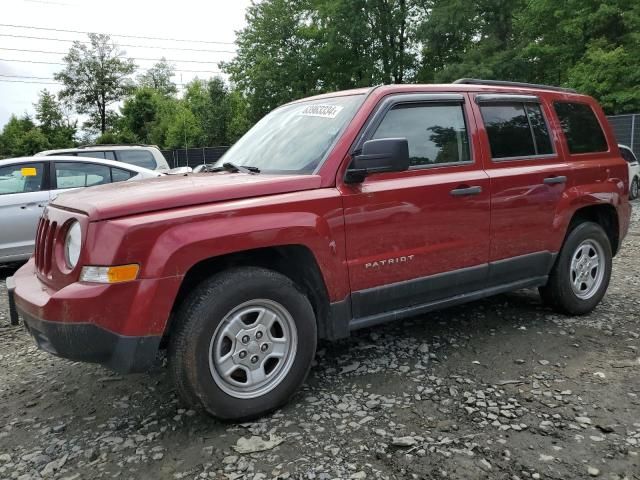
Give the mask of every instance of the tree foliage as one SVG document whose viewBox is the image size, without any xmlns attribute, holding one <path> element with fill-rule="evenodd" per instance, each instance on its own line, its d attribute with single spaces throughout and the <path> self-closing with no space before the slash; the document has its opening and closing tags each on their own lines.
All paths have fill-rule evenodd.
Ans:
<svg viewBox="0 0 640 480">
<path fill-rule="evenodd" d="M 176 84 L 171 80 L 175 73 L 175 69 L 173 65 L 169 63 L 163 56 L 160 61 L 150 68 L 144 73 L 137 77 L 137 82 L 140 87 L 146 87 L 157 91 L 165 95 L 173 95 L 177 93 L 177 89 Z"/>
<path fill-rule="evenodd" d="M 109 115 L 108 106 L 123 99 L 133 86 L 130 76 L 135 70 L 135 65 L 133 61 L 124 57 L 124 53 L 117 45 L 113 43 L 108 35 L 90 33 L 88 44 L 75 41 L 64 59 L 65 69 L 55 74 L 54 78 L 63 83 L 64 87 L 59 95 L 61 99 L 73 102 L 77 112 L 90 115 L 90 121 L 85 125 L 89 128 L 105 133 L 109 125 L 116 118 Z"/>
<path fill-rule="evenodd" d="M 640 57 L 640 3 L 633 0 L 453 0 L 265 0 L 252 4 L 247 11 L 247 26 L 237 34 L 238 56 L 222 66 L 249 101 L 249 118 L 254 121 L 279 104 L 314 93 L 385 83 L 448 82 L 461 77 L 472 77 L 541 83 L 574 87 L 599 98 L 608 114 L 640 110 L 637 64 Z"/>
</svg>

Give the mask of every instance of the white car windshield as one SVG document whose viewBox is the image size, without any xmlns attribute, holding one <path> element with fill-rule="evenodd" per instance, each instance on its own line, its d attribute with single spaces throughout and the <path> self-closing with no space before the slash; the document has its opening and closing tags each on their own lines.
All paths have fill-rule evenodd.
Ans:
<svg viewBox="0 0 640 480">
<path fill-rule="evenodd" d="M 354 115 L 365 95 L 350 95 L 305 101 L 283 106 L 269 113 L 252 128 L 216 162 L 217 167 L 227 162 L 246 167 L 254 167 L 265 173 L 309 174 L 314 172 L 327 155 L 337 139 Z"/>
</svg>

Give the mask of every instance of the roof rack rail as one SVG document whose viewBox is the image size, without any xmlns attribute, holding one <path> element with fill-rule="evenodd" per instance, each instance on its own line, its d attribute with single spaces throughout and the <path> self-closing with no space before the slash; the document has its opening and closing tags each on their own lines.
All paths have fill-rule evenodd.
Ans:
<svg viewBox="0 0 640 480">
<path fill-rule="evenodd" d="M 79 149 L 86 148 L 103 147 L 126 146 L 152 147 L 157 147 L 156 145 L 144 144 L 135 143 L 135 144 L 122 143 L 118 144 L 119 143 L 116 143 L 112 144 L 85 144 L 74 147 Z"/>
<path fill-rule="evenodd" d="M 570 93 L 578 93 L 577 90 L 570 88 L 560 87 L 538 84 L 521 82 L 517 82 L 494 80 L 488 80 L 469 78 L 460 78 L 451 83 L 456 84 L 488 85 L 493 86 L 506 86 L 517 87 L 532 88 Z"/>
</svg>

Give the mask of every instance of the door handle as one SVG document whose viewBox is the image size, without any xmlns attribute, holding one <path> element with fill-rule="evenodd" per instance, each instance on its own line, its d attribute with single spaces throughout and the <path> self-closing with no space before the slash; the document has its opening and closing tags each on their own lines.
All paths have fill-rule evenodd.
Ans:
<svg viewBox="0 0 640 480">
<path fill-rule="evenodd" d="M 22 209 L 24 210 L 28 208 L 28 205 L 22 205 L 21 204 L 20 209 Z"/>
<path fill-rule="evenodd" d="M 39 209 L 40 208 L 42 208 L 46 207 L 46 204 L 38 204 Z"/>
<path fill-rule="evenodd" d="M 543 183 L 548 185 L 557 184 L 561 184 L 566 182 L 567 178 L 566 176 L 555 176 L 551 177 L 548 177 L 543 180 Z"/>
<path fill-rule="evenodd" d="M 459 186 L 461 187 L 451 190 L 450 193 L 453 196 L 461 196 L 476 195 L 482 192 L 482 186 L 469 186 L 471 187 L 463 186 Z"/>
</svg>

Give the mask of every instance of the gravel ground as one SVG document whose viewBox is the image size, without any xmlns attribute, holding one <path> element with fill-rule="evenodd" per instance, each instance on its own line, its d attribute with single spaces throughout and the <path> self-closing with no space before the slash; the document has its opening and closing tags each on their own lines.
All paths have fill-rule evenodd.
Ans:
<svg viewBox="0 0 640 480">
<path fill-rule="evenodd" d="M 603 303 L 589 316 L 576 318 L 558 316 L 543 308 L 535 291 L 525 290 L 358 333 L 344 341 L 320 344 L 315 365 L 306 385 L 287 407 L 259 421 L 239 425 L 225 424 L 180 406 L 163 365 L 146 374 L 120 377 L 98 366 L 69 362 L 37 351 L 23 328 L 8 326 L 6 293 L 0 293 L 0 479 L 83 478 L 340 479 L 395 478 L 436 479 L 571 479 L 575 478 L 640 479 L 640 325 L 637 318 L 639 302 L 640 215 L 636 212 L 630 234 L 615 261 L 612 282 Z M 13 270 L 0 268 L 0 284 Z"/>
</svg>

